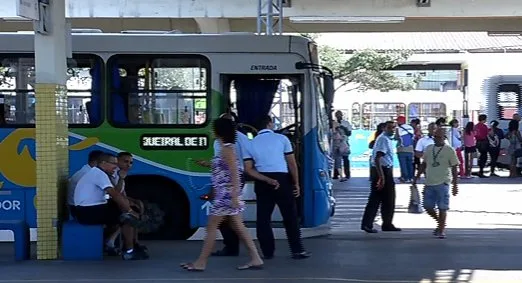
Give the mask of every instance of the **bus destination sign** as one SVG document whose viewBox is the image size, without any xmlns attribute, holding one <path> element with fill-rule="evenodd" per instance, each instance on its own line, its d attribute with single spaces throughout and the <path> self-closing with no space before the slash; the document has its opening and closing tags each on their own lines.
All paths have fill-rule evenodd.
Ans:
<svg viewBox="0 0 522 283">
<path fill-rule="evenodd" d="M 141 136 L 140 145 L 142 149 L 147 150 L 203 150 L 208 149 L 209 145 L 209 136 L 202 134 L 145 134 Z"/>
</svg>

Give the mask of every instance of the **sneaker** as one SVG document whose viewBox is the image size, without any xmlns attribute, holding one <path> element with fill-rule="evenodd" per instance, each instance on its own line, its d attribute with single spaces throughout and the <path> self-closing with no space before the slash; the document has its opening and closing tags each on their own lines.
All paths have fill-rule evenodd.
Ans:
<svg viewBox="0 0 522 283">
<path fill-rule="evenodd" d="M 122 257 L 123 260 L 142 260 L 146 259 L 144 255 L 139 252 L 135 250 L 131 251 L 133 252 L 123 252 Z"/>
</svg>

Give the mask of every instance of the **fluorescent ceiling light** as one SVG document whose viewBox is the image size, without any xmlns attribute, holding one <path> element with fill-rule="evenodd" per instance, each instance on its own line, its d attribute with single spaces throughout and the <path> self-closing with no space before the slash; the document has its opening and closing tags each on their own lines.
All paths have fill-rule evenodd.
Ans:
<svg viewBox="0 0 522 283">
<path fill-rule="evenodd" d="M 499 31 L 492 32 L 488 31 L 488 36 L 522 36 L 522 33 L 520 32 L 509 31 L 505 31 L 497 32 Z"/>
<path fill-rule="evenodd" d="M 373 17 L 351 16 L 329 17 L 305 16 L 299 16 L 295 17 L 289 17 L 290 22 L 295 23 L 301 23 L 305 24 L 307 23 L 311 24 L 330 23 L 361 23 L 365 24 L 380 23 L 401 23 L 405 21 L 405 17 Z"/>
</svg>

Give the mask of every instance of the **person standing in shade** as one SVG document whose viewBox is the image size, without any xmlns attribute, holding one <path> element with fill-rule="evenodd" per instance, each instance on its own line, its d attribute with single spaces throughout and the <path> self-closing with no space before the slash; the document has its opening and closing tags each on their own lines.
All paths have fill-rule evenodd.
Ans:
<svg viewBox="0 0 522 283">
<path fill-rule="evenodd" d="M 245 172 L 255 179 L 255 189 L 257 204 L 257 236 L 265 259 L 273 258 L 275 250 L 275 242 L 271 224 L 271 218 L 276 203 L 281 213 L 293 259 L 302 259 L 310 257 L 310 253 L 306 252 L 302 243 L 295 198 L 300 197 L 300 182 L 297 165 L 290 140 L 285 136 L 273 132 L 273 119 L 268 115 L 260 121 L 259 125 L 262 129 L 252 141 L 248 153 L 245 157 Z"/>
<path fill-rule="evenodd" d="M 504 132 L 498 128 L 499 122 L 495 120 L 490 123 L 490 129 L 488 134 L 489 148 L 489 152 L 491 160 L 490 161 L 490 176 L 499 177 L 495 172 L 497 166 L 497 162 L 500 154 L 501 146 L 501 142 L 504 138 Z"/>
<path fill-rule="evenodd" d="M 455 197 L 458 192 L 458 187 L 457 183 L 458 177 L 458 170 L 459 162 L 455 150 L 450 146 L 445 143 L 446 135 L 444 128 L 438 128 L 434 134 L 434 144 L 428 146 L 424 154 L 424 159 L 421 165 L 421 169 L 414 180 L 413 186 L 424 172 L 426 177 L 425 182 L 424 199 L 423 204 L 427 212 L 437 223 L 437 227 L 433 232 L 435 236 L 442 239 L 446 237 L 445 230 L 447 212 L 449 209 L 449 203 L 450 195 L 449 191 L 450 181 L 452 184 L 452 192 Z"/>
<path fill-rule="evenodd" d="M 370 233 L 377 233 L 378 231 L 372 227 L 379 207 L 381 207 L 382 218 L 383 220 L 382 231 L 401 231 L 401 229 L 394 226 L 393 221 L 396 194 L 395 191 L 395 184 L 393 174 L 393 163 L 394 147 L 392 139 L 395 133 L 395 123 L 392 121 L 387 121 L 384 132 L 376 139 L 372 152 L 371 183 L 371 190 L 361 223 L 361 230 Z"/>
<path fill-rule="evenodd" d="M 345 120 L 344 121 L 343 112 L 339 110 L 335 112 L 336 121 L 339 125 L 339 129 L 345 137 L 346 147 L 347 145 L 348 151 L 341 156 L 343 165 L 342 165 L 345 176 L 346 179 L 350 179 L 351 175 L 349 155 L 349 147 L 350 149 L 349 138 L 352 133 L 352 127 L 349 121 Z M 342 180 L 343 179 L 338 170 L 334 171 L 333 179 L 338 179 L 340 176 Z M 338 127 L 334 127 L 334 131 L 335 129 Z"/>
<path fill-rule="evenodd" d="M 489 130 L 486 124 L 487 120 L 487 115 L 481 114 L 478 118 L 479 122 L 475 126 L 475 133 L 477 148 L 480 154 L 478 160 L 479 171 L 478 176 L 481 178 L 487 178 L 489 177 L 484 175 L 484 169 L 486 165 L 488 157 L 489 147 L 489 142 L 487 137 Z"/>
</svg>

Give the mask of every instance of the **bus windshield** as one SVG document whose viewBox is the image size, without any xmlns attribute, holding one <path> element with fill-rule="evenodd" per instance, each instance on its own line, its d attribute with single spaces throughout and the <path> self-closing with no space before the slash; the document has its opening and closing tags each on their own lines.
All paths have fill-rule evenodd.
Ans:
<svg viewBox="0 0 522 283">
<path fill-rule="evenodd" d="M 327 111 L 327 106 L 324 99 L 324 90 L 322 82 L 320 75 L 316 74 L 312 82 L 314 92 L 314 96 L 316 101 L 317 121 L 318 135 L 318 140 L 320 147 L 325 153 L 329 153 L 329 144 L 328 140 L 329 126 L 329 117 Z"/>
</svg>

